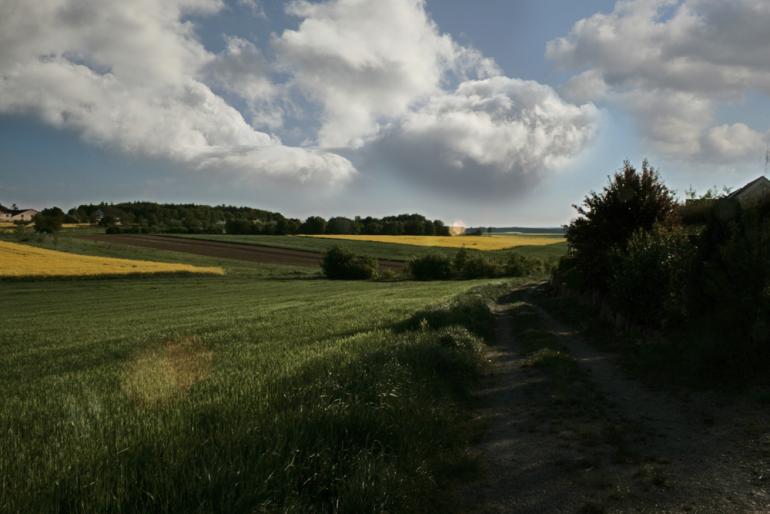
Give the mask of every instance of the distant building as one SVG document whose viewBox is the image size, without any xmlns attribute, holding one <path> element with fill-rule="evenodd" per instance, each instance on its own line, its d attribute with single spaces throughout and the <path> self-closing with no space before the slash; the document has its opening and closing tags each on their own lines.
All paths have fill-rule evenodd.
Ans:
<svg viewBox="0 0 770 514">
<path fill-rule="evenodd" d="M 770 180 L 763 176 L 761 176 L 732 193 L 725 198 L 738 201 L 742 209 L 754 207 L 766 200 L 770 199 Z"/>
<path fill-rule="evenodd" d="M 30 222 L 38 213 L 38 211 L 33 209 L 10 209 L 0 205 L 0 222 Z"/>
</svg>

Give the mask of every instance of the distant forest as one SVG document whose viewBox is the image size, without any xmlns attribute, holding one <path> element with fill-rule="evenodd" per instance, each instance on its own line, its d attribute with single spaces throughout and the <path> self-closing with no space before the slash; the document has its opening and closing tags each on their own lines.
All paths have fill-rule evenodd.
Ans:
<svg viewBox="0 0 770 514">
<path fill-rule="evenodd" d="M 564 227 L 546 227 L 542 228 L 532 227 L 471 227 L 466 229 L 466 234 L 481 234 L 488 233 L 492 234 L 507 233 L 536 234 L 555 234 L 562 235 L 566 232 Z"/>
<path fill-rule="evenodd" d="M 420 214 L 403 214 L 379 218 L 358 216 L 352 219 L 344 217 L 333 217 L 327 220 L 319 216 L 311 216 L 304 220 L 285 217 L 280 213 L 245 207 L 225 206 L 211 206 L 191 204 L 161 204 L 149 202 L 129 202 L 114 204 L 101 203 L 81 205 L 68 211 L 65 221 L 73 223 L 99 223 L 113 233 L 186 233 L 286 235 L 291 234 L 356 234 L 379 235 L 449 235 L 449 228 L 440 220 L 430 220 Z"/>
</svg>

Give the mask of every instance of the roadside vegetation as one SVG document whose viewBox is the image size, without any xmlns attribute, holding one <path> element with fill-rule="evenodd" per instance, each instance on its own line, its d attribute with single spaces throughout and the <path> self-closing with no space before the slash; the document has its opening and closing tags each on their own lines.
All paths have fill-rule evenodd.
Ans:
<svg viewBox="0 0 770 514">
<path fill-rule="evenodd" d="M 705 203 L 677 204 L 673 192 L 667 188 L 656 171 L 645 162 L 639 171 L 627 162 L 601 193 L 591 193 L 578 209 L 578 217 L 567 229 L 569 253 L 561 262 L 551 282 L 562 292 L 576 294 L 603 314 L 603 318 L 625 334 L 621 350 L 640 361 L 636 367 L 655 371 L 668 370 L 669 377 L 707 385 L 758 383 L 768 384 L 770 363 L 770 203 L 767 199 L 745 206 L 735 198 L 710 196 Z"/>
<path fill-rule="evenodd" d="M 463 451 L 471 434 L 466 423 L 470 407 L 468 393 L 479 372 L 489 293 L 468 291 L 490 281 L 434 282 L 317 281 L 318 270 L 244 263 L 63 237 L 34 243 L 86 254 L 225 268 L 224 276 L 93 279 L 87 287 L 74 280 L 8 282 L 2 286 L 0 338 L 3 394 L 0 403 L 0 511 L 141 512 L 199 511 L 368 512 L 423 512 L 441 505 L 441 485 L 468 465 Z"/>
</svg>

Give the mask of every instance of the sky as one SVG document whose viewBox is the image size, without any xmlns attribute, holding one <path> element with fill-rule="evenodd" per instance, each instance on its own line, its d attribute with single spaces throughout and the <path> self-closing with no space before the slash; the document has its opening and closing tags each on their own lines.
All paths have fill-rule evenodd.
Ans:
<svg viewBox="0 0 770 514">
<path fill-rule="evenodd" d="M 0 203 L 34 208 L 137 200 L 245 205 L 279 211 L 290 217 L 380 215 L 417 212 L 452 223 L 489 226 L 555 226 L 570 221 L 576 204 L 590 191 L 601 188 L 626 159 L 638 165 L 647 157 L 676 192 L 739 186 L 764 173 L 770 131 L 770 3 L 763 0 L 476 0 L 334 0 L 312 1 L 235 0 L 0 0 Z"/>
</svg>

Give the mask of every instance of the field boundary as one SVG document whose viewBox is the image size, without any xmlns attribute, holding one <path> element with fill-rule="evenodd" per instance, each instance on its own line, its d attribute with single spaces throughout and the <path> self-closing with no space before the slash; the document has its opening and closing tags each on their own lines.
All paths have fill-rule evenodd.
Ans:
<svg viewBox="0 0 770 514">
<path fill-rule="evenodd" d="M 130 245 L 201 255 L 246 261 L 306 267 L 315 267 L 321 264 L 322 253 L 305 250 L 290 249 L 238 242 L 227 242 L 204 239 L 179 237 L 175 236 L 114 234 L 116 235 L 88 235 L 76 236 L 87 240 Z M 380 269 L 387 269 L 399 271 L 405 267 L 405 261 L 378 259 Z"/>
</svg>

